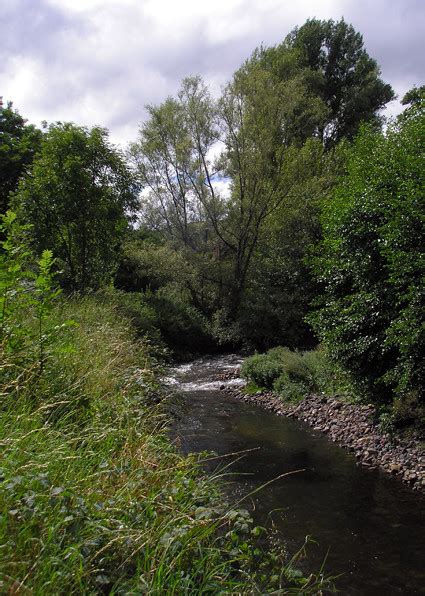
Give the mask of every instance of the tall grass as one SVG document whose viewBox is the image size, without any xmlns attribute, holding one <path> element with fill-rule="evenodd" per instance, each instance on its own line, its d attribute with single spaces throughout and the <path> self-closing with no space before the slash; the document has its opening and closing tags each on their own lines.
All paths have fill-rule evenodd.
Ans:
<svg viewBox="0 0 425 596">
<path fill-rule="evenodd" d="M 3 380 L 0 419 L 0 592 L 46 594 L 126 593 L 179 594 L 257 593 L 274 589 L 316 591 L 316 578 L 300 578 L 273 553 L 267 554 L 255 544 L 257 530 L 253 528 L 245 511 L 231 511 L 221 496 L 216 482 L 201 473 L 196 456 L 182 457 L 171 445 L 166 435 L 167 414 L 158 380 L 159 364 L 152 358 L 148 343 L 135 340 L 129 323 L 118 315 L 116 307 L 91 297 L 63 301 L 54 308 L 45 322 L 44 333 L 54 339 L 49 342 L 42 375 L 36 365 L 10 374 L 16 363 L 6 355 L 2 363 Z M 63 320 L 75 321 L 62 328 Z"/>
</svg>

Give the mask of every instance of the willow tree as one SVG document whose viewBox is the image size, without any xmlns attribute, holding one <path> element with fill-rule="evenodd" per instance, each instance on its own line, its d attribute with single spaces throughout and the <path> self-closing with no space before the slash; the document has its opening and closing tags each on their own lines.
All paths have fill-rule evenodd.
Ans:
<svg viewBox="0 0 425 596">
<path fill-rule="evenodd" d="M 215 154 L 220 143 L 220 131 L 217 124 L 217 104 L 212 98 L 207 88 L 199 77 L 184 79 L 178 97 L 170 97 L 160 105 L 147 107 L 149 118 L 141 127 L 138 141 L 131 146 L 130 153 L 143 189 L 141 200 L 141 219 L 144 226 L 158 231 L 172 250 L 180 251 L 188 262 L 194 275 L 182 279 L 182 284 L 189 291 L 193 301 L 203 310 L 214 309 L 221 304 L 223 290 L 220 242 L 222 237 L 220 224 L 225 208 L 225 203 L 216 186 L 217 176 Z"/>
<path fill-rule="evenodd" d="M 203 274 L 219 288 L 220 306 L 225 306 L 233 318 L 237 317 L 253 254 L 265 221 L 289 194 L 296 176 L 297 151 L 290 146 L 291 125 L 301 97 L 304 101 L 306 118 L 321 108 L 320 102 L 308 101 L 308 92 L 300 80 L 293 80 L 290 85 L 277 83 L 271 74 L 258 66 L 237 72 L 218 101 L 214 101 L 200 77 L 185 79 L 177 97 L 168 99 L 160 106 L 148 108 L 150 119 L 141 127 L 139 141 L 132 146 L 131 152 L 144 188 L 144 220 L 147 225 L 156 226 L 184 250 L 205 256 Z M 228 182 L 229 196 L 218 192 L 218 180 Z"/>
<path fill-rule="evenodd" d="M 219 131 L 215 124 L 216 106 L 207 89 L 199 77 L 185 79 L 177 97 L 168 99 L 160 106 L 147 106 L 149 118 L 141 127 L 138 142 L 131 146 L 130 152 L 145 191 L 142 197 L 142 214 L 146 222 L 151 226 L 162 230 L 171 238 L 195 250 L 199 249 L 199 241 L 196 237 L 196 223 L 210 221 L 216 223 L 220 209 L 220 198 L 215 189 L 213 183 L 215 173 L 211 152 L 219 138 Z"/>
</svg>

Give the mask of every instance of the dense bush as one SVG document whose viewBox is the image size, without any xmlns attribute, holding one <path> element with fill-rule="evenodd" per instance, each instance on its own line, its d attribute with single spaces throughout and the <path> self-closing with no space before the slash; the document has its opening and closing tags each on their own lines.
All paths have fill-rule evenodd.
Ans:
<svg viewBox="0 0 425 596">
<path fill-rule="evenodd" d="M 311 392 L 309 384 L 301 380 L 295 381 L 290 379 L 292 378 L 286 373 L 282 373 L 275 381 L 273 384 L 273 390 L 280 395 L 287 401 L 296 401 L 300 400 L 304 397 Z"/>
<path fill-rule="evenodd" d="M 315 269 L 324 290 L 319 309 L 310 319 L 321 339 L 331 353 L 350 373 L 357 385 L 371 397 L 388 403 L 396 396 L 403 399 L 414 394 L 419 400 L 423 390 L 424 374 L 423 268 L 424 264 L 423 197 L 424 179 L 423 140 L 425 133 L 423 102 L 419 102 L 405 113 L 384 135 L 365 129 L 355 143 L 349 159 L 347 176 L 333 198 L 326 203 L 323 214 L 324 239 L 319 248 Z"/>
<path fill-rule="evenodd" d="M 263 354 L 257 354 L 245 360 L 242 366 L 242 376 L 259 388 L 273 389 L 288 401 L 297 400 L 312 392 L 330 395 L 344 395 L 351 389 L 344 375 L 328 357 L 325 351 L 321 348 L 312 351 L 298 352 L 282 347 L 276 347 Z"/>
<path fill-rule="evenodd" d="M 277 358 L 269 358 L 265 355 L 255 355 L 244 361 L 241 370 L 242 376 L 253 382 L 260 387 L 271 388 L 274 382 L 283 371 L 283 364 Z"/>
<path fill-rule="evenodd" d="M 311 372 L 306 364 L 302 353 L 289 350 L 288 348 L 279 347 L 269 350 L 266 354 L 255 355 L 245 360 L 242 366 L 242 375 L 250 381 L 263 388 L 274 389 L 280 393 L 284 393 L 288 399 L 301 396 L 309 391 L 313 386 L 313 381 Z"/>
<path fill-rule="evenodd" d="M 259 386 L 271 389 L 275 381 L 282 375 L 294 381 L 307 381 L 309 377 L 309 372 L 304 363 L 302 353 L 291 351 L 290 349 L 282 347 L 278 347 L 270 350 L 264 354 L 257 354 L 245 360 L 242 366 L 242 375 L 255 383 Z"/>
<path fill-rule="evenodd" d="M 149 291 L 141 295 L 142 302 L 152 308 L 156 314 L 158 328 L 163 339 L 177 357 L 184 357 L 214 350 L 216 344 L 210 332 L 208 321 L 191 303 L 178 285 L 168 284 L 154 293 Z"/>
</svg>

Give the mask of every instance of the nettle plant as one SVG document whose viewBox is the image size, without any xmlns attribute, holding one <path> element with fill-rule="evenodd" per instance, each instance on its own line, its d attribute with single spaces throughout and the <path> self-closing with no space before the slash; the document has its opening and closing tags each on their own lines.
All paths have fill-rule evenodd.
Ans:
<svg viewBox="0 0 425 596">
<path fill-rule="evenodd" d="M 18 378 L 19 373 L 29 369 L 40 376 L 45 366 L 48 346 L 59 330 L 55 327 L 47 329 L 46 321 L 60 292 L 55 286 L 53 271 L 54 259 L 51 251 L 45 249 L 40 258 L 35 259 L 28 246 L 26 239 L 28 227 L 20 224 L 15 213 L 8 210 L 5 215 L 1 215 L 0 226 L 0 348 L 3 356 L 5 378 Z"/>
</svg>

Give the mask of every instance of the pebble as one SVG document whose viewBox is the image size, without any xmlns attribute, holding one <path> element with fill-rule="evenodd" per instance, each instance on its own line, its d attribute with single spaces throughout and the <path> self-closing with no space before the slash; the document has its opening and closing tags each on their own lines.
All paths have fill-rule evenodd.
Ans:
<svg viewBox="0 0 425 596">
<path fill-rule="evenodd" d="M 296 405 L 285 403 L 277 396 L 271 392 L 259 392 L 254 395 L 245 395 L 240 387 L 225 387 L 224 391 L 244 401 L 266 408 L 280 415 L 298 418 L 311 426 L 316 430 L 327 434 L 330 439 L 354 453 L 358 462 L 369 468 L 381 468 L 386 472 L 401 479 L 415 490 L 425 490 L 425 454 L 423 448 L 413 440 L 405 441 L 381 431 L 374 422 L 375 408 L 371 404 L 360 406 L 345 403 L 332 398 L 314 395 L 307 396 L 303 401 Z M 235 376 L 238 374 L 237 370 L 230 373 Z"/>
</svg>

